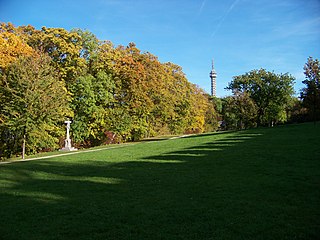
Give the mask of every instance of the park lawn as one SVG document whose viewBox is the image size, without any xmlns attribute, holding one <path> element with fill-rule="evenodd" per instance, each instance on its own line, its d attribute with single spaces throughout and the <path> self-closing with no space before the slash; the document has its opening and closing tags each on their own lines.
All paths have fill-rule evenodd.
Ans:
<svg viewBox="0 0 320 240">
<path fill-rule="evenodd" d="M 224 239 L 320 239 L 320 124 L 302 124 L 266 128 L 261 128 L 235 132 L 205 134 L 170 140 L 144 142 L 119 148 L 90 152 L 50 159 L 0 165 L 0 239 L 49 239 Z"/>
</svg>

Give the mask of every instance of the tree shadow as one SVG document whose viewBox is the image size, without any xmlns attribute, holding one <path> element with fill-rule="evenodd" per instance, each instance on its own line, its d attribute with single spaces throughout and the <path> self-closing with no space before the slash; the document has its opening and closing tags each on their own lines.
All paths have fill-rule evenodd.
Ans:
<svg viewBox="0 0 320 240">
<path fill-rule="evenodd" d="M 1 166 L 1 183 L 0 202 L 4 207 L 0 214 L 3 223 L 0 228 L 0 235 L 5 239 L 204 239 L 263 238 L 267 232 L 281 237 L 289 233 L 283 222 L 275 222 L 273 214 L 265 206 L 269 200 L 274 200 L 272 194 L 266 196 L 261 185 L 275 184 L 266 182 L 260 168 L 252 164 L 252 158 L 258 156 L 258 152 L 248 153 L 248 148 L 256 141 L 264 136 L 254 132 L 239 132 L 213 141 L 208 134 L 208 140 L 197 143 L 201 136 L 193 136 L 188 139 L 178 139 L 177 141 L 194 141 L 191 146 L 174 151 L 166 151 L 137 158 L 130 157 L 114 162 L 109 160 L 108 153 L 93 160 L 90 154 L 84 154 L 82 158 L 75 161 L 80 155 L 67 157 L 63 162 L 58 159 L 37 161 Z M 123 156 L 130 156 L 130 148 L 115 150 L 127 152 Z M 168 144 L 169 140 L 158 142 Z M 134 147 L 142 147 L 147 145 L 141 144 Z"/>
</svg>

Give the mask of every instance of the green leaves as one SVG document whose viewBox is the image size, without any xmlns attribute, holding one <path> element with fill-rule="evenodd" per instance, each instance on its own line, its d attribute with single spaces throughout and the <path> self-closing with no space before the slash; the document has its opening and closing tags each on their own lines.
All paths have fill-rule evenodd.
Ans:
<svg viewBox="0 0 320 240">
<path fill-rule="evenodd" d="M 199 88 L 188 81 L 180 66 L 172 63 L 160 63 L 157 57 L 147 52 L 141 52 L 134 43 L 129 43 L 127 47 L 121 46 L 116 47 L 109 41 L 100 41 L 91 32 L 78 29 L 68 31 L 62 28 L 51 28 L 43 27 L 40 31 L 29 25 L 15 28 L 12 24 L 1 24 L 0 29 L 0 56 L 5 55 L 0 61 L 0 66 L 3 70 L 1 77 L 1 98 L 0 131 L 3 140 L 0 147 L 11 153 L 18 153 L 20 142 L 24 133 L 27 133 L 27 147 L 29 152 L 35 152 L 50 148 L 57 148 L 58 138 L 64 139 L 64 118 L 72 118 L 71 133 L 73 142 L 80 146 L 91 146 L 105 143 L 108 134 L 116 137 L 118 141 L 130 141 L 161 134 L 192 132 L 201 132 L 208 128 L 208 121 L 210 126 L 215 126 L 217 122 L 214 106 L 209 103 L 208 96 Z M 16 44 L 8 50 L 8 39 Z M 31 56 L 23 58 L 19 56 Z"/>
<path fill-rule="evenodd" d="M 228 85 L 227 89 L 232 90 L 234 94 L 242 93 L 249 94 L 250 98 L 253 100 L 257 107 L 258 115 L 257 123 L 261 125 L 271 125 L 277 122 L 282 122 L 286 120 L 286 117 L 282 114 L 288 106 L 291 98 L 294 92 L 293 87 L 294 82 L 295 78 L 287 74 L 277 74 L 273 72 L 269 72 L 264 69 L 254 70 L 246 74 L 234 77 L 232 82 Z"/>
<path fill-rule="evenodd" d="M 76 81 L 70 88 L 73 98 L 71 103 L 74 113 L 74 124 L 72 125 L 74 140 L 77 142 L 82 142 L 89 139 L 103 140 L 103 132 L 109 129 L 108 128 L 106 117 L 108 110 L 114 103 L 114 99 L 113 94 L 115 86 L 112 77 L 106 73 L 99 71 L 96 77 L 89 74 L 79 77 Z"/>
<path fill-rule="evenodd" d="M 318 59 L 314 59 L 311 57 L 309 57 L 304 67 L 306 79 L 302 82 L 306 85 L 306 87 L 302 89 L 300 94 L 303 101 L 303 104 L 308 110 L 309 119 L 315 121 L 320 119 L 320 68 L 320 64 Z"/>
<path fill-rule="evenodd" d="M 223 108 L 224 120 L 226 125 L 228 129 L 244 129 L 256 126 L 257 110 L 257 106 L 254 101 L 250 98 L 249 94 L 245 92 L 243 93 L 238 92 L 232 96 L 231 96 L 224 99 L 223 104 Z"/>
<path fill-rule="evenodd" d="M 3 101 L 1 105 L 1 111 L 0 113 L 2 121 L 0 124 L 1 132 L 9 135 L 5 141 L 9 141 L 10 136 L 16 136 L 10 138 L 16 146 L 21 140 L 24 133 L 27 137 L 27 152 L 32 153 L 47 148 L 57 148 L 60 122 L 64 120 L 64 118 L 70 111 L 68 105 L 69 97 L 66 90 L 64 82 L 59 80 L 56 75 L 54 69 L 51 65 L 51 60 L 48 56 L 38 53 L 37 55 L 28 57 L 21 57 L 15 62 L 8 66 L 1 76 L 0 96 Z M 10 154 L 17 150 L 11 149 Z"/>
</svg>

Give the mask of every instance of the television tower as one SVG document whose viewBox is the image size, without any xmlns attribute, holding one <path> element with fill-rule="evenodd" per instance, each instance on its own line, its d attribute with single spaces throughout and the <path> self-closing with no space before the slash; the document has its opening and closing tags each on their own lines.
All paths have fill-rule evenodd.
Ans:
<svg viewBox="0 0 320 240">
<path fill-rule="evenodd" d="M 216 96 L 216 79 L 217 75 L 215 70 L 214 67 L 214 62 L 212 58 L 212 69 L 210 73 L 211 83 L 211 96 L 217 97 Z"/>
</svg>

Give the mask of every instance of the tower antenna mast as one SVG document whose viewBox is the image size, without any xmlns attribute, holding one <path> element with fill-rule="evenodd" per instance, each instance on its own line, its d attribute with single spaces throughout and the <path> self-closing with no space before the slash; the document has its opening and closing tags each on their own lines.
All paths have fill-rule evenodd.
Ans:
<svg viewBox="0 0 320 240">
<path fill-rule="evenodd" d="M 216 97 L 216 79 L 217 75 L 215 70 L 214 67 L 214 61 L 212 58 L 212 69 L 210 73 L 211 83 L 211 96 Z"/>
</svg>

